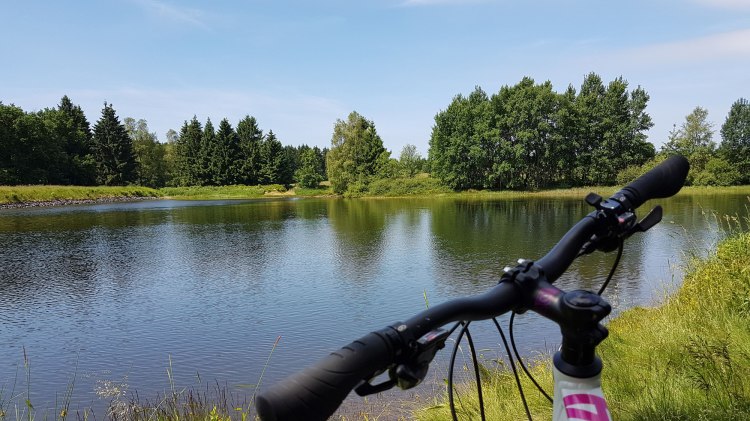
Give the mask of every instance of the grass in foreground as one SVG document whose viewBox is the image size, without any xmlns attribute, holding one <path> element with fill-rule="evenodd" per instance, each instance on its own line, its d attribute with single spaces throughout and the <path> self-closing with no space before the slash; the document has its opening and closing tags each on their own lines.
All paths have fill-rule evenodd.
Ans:
<svg viewBox="0 0 750 421">
<path fill-rule="evenodd" d="M 22 203 L 35 202 L 47 202 L 71 200 L 93 200 L 110 198 L 133 197 L 161 197 L 160 191 L 148 187 L 132 186 L 64 186 L 42 185 L 34 185 L 32 186 L 0 186 L 0 204 Z"/>
<path fill-rule="evenodd" d="M 724 241 L 718 248 L 716 255 L 695 264 L 687 276 L 681 289 L 657 308 L 635 308 L 625 312 L 609 323 L 610 337 L 599 348 L 604 363 L 603 384 L 613 418 L 622 420 L 750 420 L 750 233 L 743 233 Z M 525 414 L 512 376 L 506 369 L 492 369 L 483 386 L 488 419 L 525 419 Z M 524 387 L 535 419 L 551 419 L 551 407 L 525 378 Z M 479 414 L 476 395 L 470 385 L 460 388 L 461 400 L 460 419 L 477 419 Z M 451 419 L 447 403 L 440 402 L 417 413 L 419 420 L 442 420 Z M 551 368 L 546 360 L 531 370 L 549 394 L 552 389 Z"/>
</svg>

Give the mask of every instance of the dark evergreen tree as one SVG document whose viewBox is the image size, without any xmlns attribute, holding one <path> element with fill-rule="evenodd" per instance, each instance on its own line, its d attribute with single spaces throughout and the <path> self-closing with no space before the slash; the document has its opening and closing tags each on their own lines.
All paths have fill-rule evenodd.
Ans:
<svg viewBox="0 0 750 421">
<path fill-rule="evenodd" d="M 279 183 L 286 185 L 290 185 L 294 183 L 294 175 L 301 164 L 301 155 L 302 151 L 310 149 L 306 144 L 299 147 L 295 147 L 290 145 L 285 145 L 283 148 L 283 158 L 279 176 Z"/>
<path fill-rule="evenodd" d="M 259 181 L 262 184 L 281 183 L 281 174 L 284 157 L 283 152 L 283 147 L 281 143 L 276 137 L 271 129 L 261 144 L 261 157 L 262 157 Z"/>
<path fill-rule="evenodd" d="M 97 163 L 97 179 L 100 184 L 109 185 L 124 185 L 135 182 L 137 177 L 135 156 L 133 150 L 132 141 L 128 135 L 124 126 L 118 118 L 112 105 L 105 102 L 101 117 L 97 122 L 94 128 L 93 141 L 93 148 Z"/>
<path fill-rule="evenodd" d="M 218 132 L 216 134 L 210 161 L 209 166 L 212 177 L 211 184 L 218 185 L 228 185 L 237 184 L 242 164 L 240 146 L 238 136 L 227 119 L 225 118 L 220 123 Z"/>
<path fill-rule="evenodd" d="M 185 121 L 176 140 L 175 147 L 175 172 L 176 184 L 183 186 L 201 185 L 205 184 L 202 179 L 201 152 L 203 128 L 195 115 L 189 122 Z"/>
<path fill-rule="evenodd" d="M 720 148 L 720 153 L 722 157 L 736 168 L 741 176 L 739 182 L 745 184 L 750 184 L 750 102 L 746 99 L 740 98 L 732 105 L 724 123 L 721 128 L 722 142 Z"/>
<path fill-rule="evenodd" d="M 215 185 L 213 180 L 217 177 L 213 172 L 212 163 L 214 159 L 213 155 L 215 150 L 215 140 L 216 136 L 215 129 L 209 117 L 207 120 L 202 134 L 198 157 L 198 175 L 197 179 L 198 185 Z"/>
<path fill-rule="evenodd" d="M 239 183 L 250 185 L 254 185 L 259 183 L 261 164 L 262 159 L 261 154 L 261 145 L 263 138 L 263 132 L 259 127 L 255 118 L 250 116 L 246 116 L 237 124 L 237 132 L 241 153 L 241 162 Z"/>
<path fill-rule="evenodd" d="M 96 162 L 93 151 L 92 136 L 90 125 L 80 106 L 73 104 L 67 95 L 62 97 L 58 110 L 61 115 L 60 123 L 57 129 L 58 135 L 64 140 L 64 150 L 68 157 L 65 167 L 65 179 L 72 185 L 94 185 L 96 181 Z"/>
</svg>

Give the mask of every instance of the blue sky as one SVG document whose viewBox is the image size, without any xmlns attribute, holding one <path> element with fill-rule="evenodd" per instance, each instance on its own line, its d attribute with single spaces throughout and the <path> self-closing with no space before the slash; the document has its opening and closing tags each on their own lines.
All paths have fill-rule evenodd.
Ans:
<svg viewBox="0 0 750 421">
<path fill-rule="evenodd" d="M 256 117 L 263 131 L 273 130 L 284 144 L 329 146 L 334 123 L 354 110 L 373 121 L 386 146 L 396 157 L 406 143 L 414 144 L 425 157 L 435 113 L 447 107 L 454 95 L 470 93 L 477 84 L 490 94 L 529 75 L 539 82 L 550 80 L 559 93 L 570 84 L 579 87 L 586 73 L 598 72 L 606 82 L 622 75 L 633 87 L 640 85 L 652 96 L 647 109 L 655 122 L 648 139 L 659 147 L 674 124 L 679 124 L 696 105 L 706 108 L 717 132 L 734 100 L 750 96 L 750 0 L 660 0 L 619 2 L 575 0 L 316 0 L 205 1 L 147 0 L 47 1 L 5 1 L 0 9 L 0 102 L 16 104 L 28 111 L 54 106 L 65 93 L 82 106 L 92 124 L 98 119 L 105 100 L 113 104 L 120 117 L 144 118 L 162 142 L 168 129 L 177 129 L 195 114 L 203 122 L 208 116 L 216 123 L 227 116 L 234 126 L 246 113 Z"/>
</svg>

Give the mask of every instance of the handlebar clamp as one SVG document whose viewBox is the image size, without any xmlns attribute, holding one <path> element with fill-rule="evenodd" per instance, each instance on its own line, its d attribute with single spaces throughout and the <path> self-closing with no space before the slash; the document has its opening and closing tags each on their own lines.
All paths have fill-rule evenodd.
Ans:
<svg viewBox="0 0 750 421">
<path fill-rule="evenodd" d="M 501 278 L 500 283 L 505 282 L 512 282 L 521 292 L 523 300 L 514 310 L 517 314 L 523 314 L 532 307 L 534 293 L 537 289 L 540 282 L 546 282 L 547 279 L 542 268 L 533 261 L 530 260 L 518 259 L 518 265 L 512 268 L 506 266 L 505 272 Z"/>
</svg>

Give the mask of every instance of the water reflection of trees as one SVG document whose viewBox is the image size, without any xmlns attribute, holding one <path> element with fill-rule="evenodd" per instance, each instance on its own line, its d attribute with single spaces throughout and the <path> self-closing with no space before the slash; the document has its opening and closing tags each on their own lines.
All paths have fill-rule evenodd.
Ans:
<svg viewBox="0 0 750 421">
<path fill-rule="evenodd" d="M 336 263 L 340 266 L 343 276 L 352 280 L 359 280 L 364 282 L 371 277 L 380 261 L 383 250 L 384 233 L 388 206 L 381 206 L 386 202 L 367 200 L 329 200 L 328 205 L 328 214 L 329 222 L 335 233 L 333 250 Z"/>
<path fill-rule="evenodd" d="M 569 226 L 569 222 L 579 219 L 587 210 L 578 202 L 538 199 L 526 200 L 478 201 L 464 200 L 447 200 L 436 202 L 432 209 L 432 220 L 431 229 L 436 241 L 436 264 L 440 266 L 438 281 L 446 287 L 464 293 L 475 292 L 477 285 L 487 286 L 488 280 L 499 280 L 503 267 L 513 263 L 519 258 L 538 258 L 541 252 L 550 248 Z"/>
</svg>

